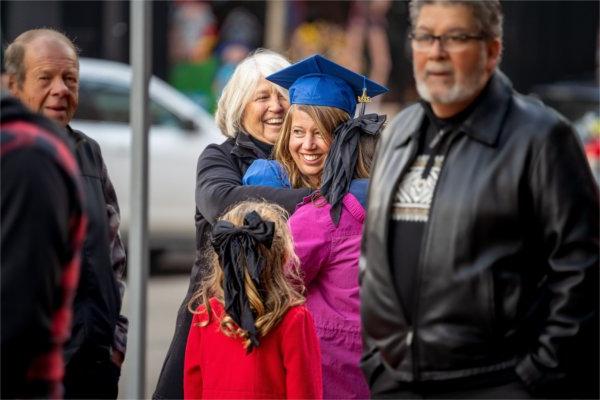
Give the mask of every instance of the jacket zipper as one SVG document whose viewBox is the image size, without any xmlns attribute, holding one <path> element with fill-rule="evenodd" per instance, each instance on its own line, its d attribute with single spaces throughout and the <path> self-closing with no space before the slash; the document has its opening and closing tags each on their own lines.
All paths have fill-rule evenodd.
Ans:
<svg viewBox="0 0 600 400">
<path fill-rule="evenodd" d="M 418 365 L 419 358 L 418 339 L 418 317 L 419 295 L 422 279 L 421 273 L 422 269 L 424 250 L 426 248 L 431 224 L 431 220 L 429 217 L 425 227 L 424 238 L 420 246 L 419 259 L 417 267 L 417 280 L 415 290 L 413 296 L 413 303 L 414 307 L 412 315 L 412 329 L 409 329 L 406 340 L 407 344 L 411 349 L 412 359 L 413 382 L 420 382 L 420 371 Z M 446 162 L 446 158 L 451 148 L 454 141 L 459 135 L 455 134 L 447 140 L 450 140 L 444 152 L 443 151 L 444 159 L 432 196 L 432 199 L 429 210 L 429 216 L 432 217 L 437 193 L 439 187 L 442 181 L 444 174 Z M 436 146 L 446 131 L 440 130 L 436 136 Z"/>
</svg>

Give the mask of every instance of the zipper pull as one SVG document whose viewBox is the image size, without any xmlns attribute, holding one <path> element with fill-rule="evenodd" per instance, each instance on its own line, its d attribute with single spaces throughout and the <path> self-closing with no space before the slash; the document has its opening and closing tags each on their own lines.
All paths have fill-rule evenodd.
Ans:
<svg viewBox="0 0 600 400">
<path fill-rule="evenodd" d="M 412 343 L 413 337 L 413 330 L 411 329 L 409 329 L 406 335 L 406 342 L 408 347 L 410 347 Z"/>
<path fill-rule="evenodd" d="M 428 148 L 433 149 L 436 147 L 443 137 L 449 130 L 450 129 L 440 129 L 440 130 L 436 135 L 431 141 Z"/>
</svg>

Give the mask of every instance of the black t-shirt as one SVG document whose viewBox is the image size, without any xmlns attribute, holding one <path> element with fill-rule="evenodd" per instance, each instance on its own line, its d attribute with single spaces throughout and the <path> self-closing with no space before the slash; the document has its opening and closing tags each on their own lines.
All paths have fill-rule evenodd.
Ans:
<svg viewBox="0 0 600 400">
<path fill-rule="evenodd" d="M 396 192 L 391 211 L 388 238 L 388 255 L 395 287 L 408 322 L 412 324 L 412 312 L 414 308 L 415 290 L 417 282 L 417 270 L 420 260 L 422 243 L 437 182 L 443 166 L 445 157 L 454 136 L 460 133 L 460 127 L 477 105 L 481 95 L 471 105 L 458 114 L 450 118 L 444 119 L 437 118 L 428 103 L 422 102 L 427 116 L 417 134 L 418 150 L 410 168 L 396 184 Z"/>
</svg>

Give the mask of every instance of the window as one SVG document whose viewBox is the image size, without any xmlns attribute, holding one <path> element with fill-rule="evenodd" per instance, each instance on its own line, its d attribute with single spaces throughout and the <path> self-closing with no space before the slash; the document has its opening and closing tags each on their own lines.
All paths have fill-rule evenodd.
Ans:
<svg viewBox="0 0 600 400">
<path fill-rule="evenodd" d="M 129 124 L 129 107 L 130 97 L 129 88 L 111 84 L 96 82 L 82 80 L 80 84 L 79 97 L 79 105 L 75 117 L 75 119 Z M 182 129 L 186 129 L 186 124 L 176 115 L 161 105 L 150 99 L 149 110 L 151 117 L 151 124 L 157 126 L 165 126 L 176 127 Z"/>
</svg>

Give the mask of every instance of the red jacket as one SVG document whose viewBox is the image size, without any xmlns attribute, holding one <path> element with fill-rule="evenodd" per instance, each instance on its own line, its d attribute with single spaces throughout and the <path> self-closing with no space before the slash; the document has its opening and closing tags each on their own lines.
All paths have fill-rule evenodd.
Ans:
<svg viewBox="0 0 600 400">
<path fill-rule="evenodd" d="M 191 325 L 186 348 L 184 368 L 184 399 L 203 398 L 302 398 L 307 399 L 322 398 L 322 386 L 321 355 L 312 317 L 304 305 L 290 308 L 279 324 L 264 337 L 260 338 L 260 345 L 249 354 L 244 349 L 241 339 L 228 337 L 219 329 L 219 321 L 223 311 L 222 303 L 213 298 L 211 304 L 213 315 L 209 324 L 205 327 L 199 327 L 198 323 L 207 319 L 207 314 L 195 314 Z M 203 311 L 205 306 L 200 306 L 197 311 Z"/>
</svg>

